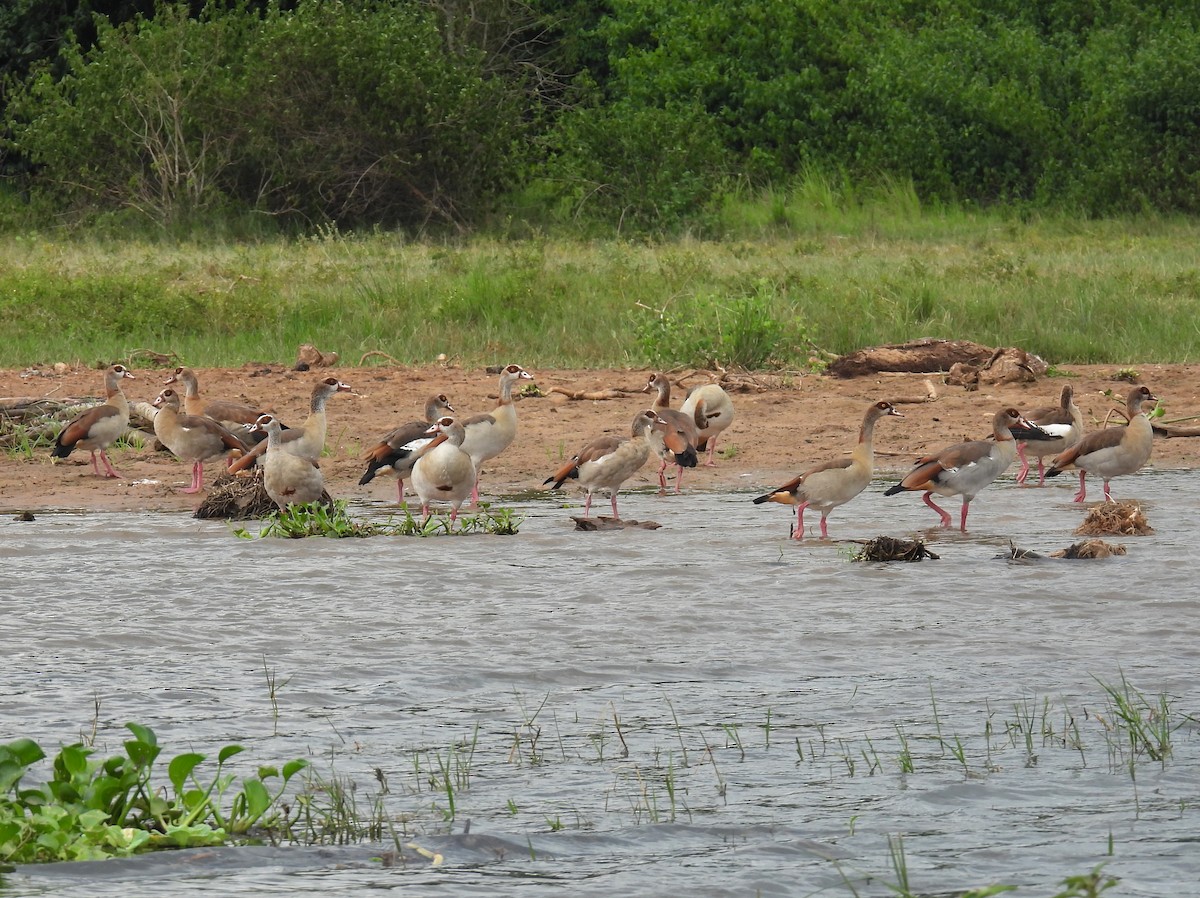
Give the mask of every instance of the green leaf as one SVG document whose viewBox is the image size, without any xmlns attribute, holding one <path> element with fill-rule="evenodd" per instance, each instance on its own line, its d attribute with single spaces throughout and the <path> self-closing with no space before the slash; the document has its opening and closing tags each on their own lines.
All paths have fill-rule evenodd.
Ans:
<svg viewBox="0 0 1200 898">
<path fill-rule="evenodd" d="M 247 800 L 247 809 L 250 822 L 255 821 L 271 807 L 272 799 L 262 782 L 256 779 L 251 779 L 245 782 L 243 790 Z"/>
<path fill-rule="evenodd" d="M 9 758 L 24 766 L 29 766 L 45 758 L 46 754 L 35 741 L 25 738 L 21 738 L 0 747 L 0 761 Z"/>
<path fill-rule="evenodd" d="M 244 747 L 236 744 L 232 744 L 226 746 L 221 749 L 218 755 L 218 762 L 222 764 L 230 758 L 244 751 Z"/>
<path fill-rule="evenodd" d="M 157 738 L 153 731 L 147 726 L 133 722 L 127 722 L 126 726 L 134 735 L 138 741 L 152 747 L 157 747 Z"/>
<path fill-rule="evenodd" d="M 285 783 L 290 780 L 293 775 L 309 766 L 308 761 L 301 759 L 295 759 L 286 763 L 283 768 L 283 778 Z"/>
<path fill-rule="evenodd" d="M 186 781 L 197 766 L 205 760 L 205 756 L 197 753 L 184 753 L 173 758 L 168 767 L 168 774 L 177 794 L 183 794 Z"/>
</svg>

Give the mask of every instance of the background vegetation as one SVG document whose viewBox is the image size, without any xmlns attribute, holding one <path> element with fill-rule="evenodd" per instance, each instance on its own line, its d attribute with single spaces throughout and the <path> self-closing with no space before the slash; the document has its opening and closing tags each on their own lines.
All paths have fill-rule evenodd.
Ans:
<svg viewBox="0 0 1200 898">
<path fill-rule="evenodd" d="M 858 184 L 909 183 L 922 203 L 1004 204 L 1092 216 L 1135 212 L 1196 213 L 1200 201 L 1200 6 L 1175 0 L 962 0 L 938 5 L 901 0 L 743 0 L 729 5 L 630 0 L 567 4 L 542 0 L 291 0 L 217 0 L 183 3 L 136 0 L 15 0 L 0 11 L 0 66 L 4 73 L 4 172 L 40 214 L 132 213 L 168 229 L 311 230 L 317 226 L 477 229 L 511 218 L 559 226 L 719 235 L 718 205 L 731 192 L 786 188 L 812 171 Z"/>
<path fill-rule="evenodd" d="M 557 3 L 546 0 L 162 0 L 12 0 L 0 13 L 0 364 L 121 358 L 137 347 L 176 352 L 197 365 L 292 359 L 297 342 L 334 344 L 347 360 L 375 348 L 404 361 L 427 361 L 442 352 L 468 362 L 518 355 L 525 364 L 723 364 L 796 366 L 866 345 L 930 335 L 1025 347 L 1055 362 L 1192 361 L 1199 276 L 1193 254 L 1200 187 L 1200 6 L 1169 0 L 963 0 L 933 5 L 902 0 L 746 0 L 724 5 L 651 0 Z"/>
</svg>

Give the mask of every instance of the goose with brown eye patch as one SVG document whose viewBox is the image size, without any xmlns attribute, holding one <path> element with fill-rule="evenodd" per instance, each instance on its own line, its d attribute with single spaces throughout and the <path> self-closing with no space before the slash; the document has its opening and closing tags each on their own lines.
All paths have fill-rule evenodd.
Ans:
<svg viewBox="0 0 1200 898">
<path fill-rule="evenodd" d="M 873 435 L 876 422 L 886 416 L 903 417 L 889 401 L 879 401 L 868 407 L 863 419 L 857 442 L 849 458 L 836 459 L 816 466 L 780 487 L 753 500 L 754 504 L 772 502 L 796 506 L 796 525 L 792 533 L 792 539 L 801 540 L 804 535 L 803 515 L 806 508 L 812 507 L 821 513 L 820 526 L 822 539 L 828 539 L 827 518 L 832 510 L 850 501 L 864 490 L 872 478 L 874 470 Z"/>
<path fill-rule="evenodd" d="M 285 450 L 281 441 L 282 429 L 278 420 L 273 415 L 261 415 L 256 422 L 254 428 L 267 434 L 267 450 L 262 462 L 264 487 L 268 495 L 282 511 L 290 504 L 303 504 L 318 501 L 324 492 L 323 477 L 317 463 Z"/>
<path fill-rule="evenodd" d="M 1150 459 L 1153 443 L 1153 429 L 1143 408 L 1143 403 L 1158 400 L 1145 385 L 1130 390 L 1126 400 L 1128 423 L 1125 427 L 1106 428 L 1087 434 L 1077 444 L 1058 455 L 1046 474 L 1047 478 L 1056 476 L 1072 464 L 1079 470 L 1079 489 L 1072 501 L 1083 502 L 1086 497 L 1085 475 L 1090 472 L 1102 478 L 1104 499 L 1111 502 L 1110 481 L 1115 476 L 1135 473 Z"/>
<path fill-rule="evenodd" d="M 1061 388 L 1060 405 L 1036 409 L 1026 414 L 1027 419 L 1052 435 L 1056 439 L 1028 443 L 1018 440 L 1017 453 L 1022 465 L 1015 478 L 1017 482 L 1023 484 L 1027 477 L 1030 466 L 1025 453 L 1033 454 L 1037 459 L 1040 486 L 1044 485 L 1046 474 L 1044 459 L 1058 455 L 1079 442 L 1084 432 L 1083 414 L 1073 400 L 1073 387 L 1068 383 Z"/>
<path fill-rule="evenodd" d="M 310 413 L 300 428 L 291 429 L 283 428 L 279 444 L 281 451 L 289 452 L 313 463 L 318 463 L 324 448 L 327 431 L 327 421 L 326 406 L 330 398 L 341 392 L 355 393 L 352 388 L 335 377 L 327 377 L 318 381 L 312 389 L 310 397 Z M 230 472 L 235 473 L 253 466 L 266 451 L 266 445 L 261 443 L 230 465 Z"/>
<path fill-rule="evenodd" d="M 96 476 L 115 478 L 119 477 L 104 451 L 128 428 L 129 412 L 128 402 L 121 388 L 121 381 L 125 378 L 135 379 L 124 365 L 116 364 L 106 369 L 104 379 L 106 394 L 106 402 L 82 413 L 67 424 L 59 434 L 51 453 L 54 458 L 66 458 L 76 448 L 90 451 L 92 468 Z M 97 462 L 97 455 L 106 469 L 102 475 Z"/>
<path fill-rule="evenodd" d="M 413 468 L 411 479 L 412 485 L 421 501 L 423 518 L 429 518 L 431 501 L 446 502 L 451 505 L 451 522 L 455 521 L 463 501 L 470 495 L 476 479 L 476 472 L 470 455 L 464 451 L 465 428 L 462 423 L 445 415 L 426 431 L 435 438 L 423 449 Z"/>
<path fill-rule="evenodd" d="M 970 501 L 1012 464 L 1016 457 L 1016 440 L 1050 440 L 1052 436 L 1029 422 L 1013 407 L 996 412 L 993 421 L 994 440 L 975 440 L 952 445 L 935 454 L 918 459 L 914 468 L 898 483 L 884 492 L 889 496 L 904 491 L 924 491 L 922 501 L 940 515 L 942 528 L 950 526 L 952 516 L 930 499 L 933 492 L 945 496 L 962 496 L 960 531 L 965 532 Z"/>
<path fill-rule="evenodd" d="M 445 393 L 430 395 L 425 404 L 425 420 L 403 424 L 383 436 L 378 443 L 366 451 L 363 456 L 367 461 L 367 467 L 359 481 L 359 486 L 369 484 L 378 474 L 387 472 L 394 473 L 398 481 L 398 503 L 405 504 L 405 480 L 409 478 L 422 450 L 433 440 L 433 436 L 427 433 L 430 425 L 449 412 L 454 411 Z"/>
<path fill-rule="evenodd" d="M 203 465 L 205 461 L 221 456 L 235 449 L 245 452 L 249 448 L 244 440 L 212 419 L 204 416 L 193 416 L 180 413 L 181 399 L 175 390 L 167 388 L 160 393 L 152 404 L 159 409 L 154 419 L 154 429 L 156 437 L 179 458 L 193 463 L 191 485 L 182 492 L 187 493 L 199 492 L 203 484 Z"/>
<path fill-rule="evenodd" d="M 511 364 L 504 368 L 499 377 L 499 399 L 493 412 L 474 415 L 461 420 L 466 434 L 461 448 L 470 456 L 475 472 L 475 481 L 472 486 L 471 501 L 473 505 L 478 503 L 478 480 L 485 462 L 496 457 L 511 445 L 517 433 L 517 414 L 512 395 L 513 388 L 522 379 L 532 380 L 532 376 L 519 365 Z"/>
<path fill-rule="evenodd" d="M 554 489 L 560 488 L 567 479 L 577 479 L 587 492 L 583 517 L 589 517 L 593 493 L 599 490 L 609 491 L 614 521 L 620 519 L 617 507 L 617 496 L 620 486 L 644 465 L 650 454 L 650 436 L 656 423 L 663 423 L 660 417 L 651 409 L 640 412 L 632 421 L 630 438 L 622 439 L 612 436 L 603 436 L 589 442 L 553 475 L 545 480 L 543 485 L 553 484 Z"/>
<path fill-rule="evenodd" d="M 677 470 L 675 486 L 675 493 L 679 494 L 684 467 L 695 467 L 698 460 L 696 448 L 699 441 L 699 431 L 694 413 L 689 415 L 670 407 L 671 382 L 665 374 L 654 372 L 641 392 L 656 392 L 653 409 L 663 423 L 655 425 L 651 443 L 661 462 L 658 474 L 661 493 L 666 491 L 665 470 L 669 463 L 674 463 Z"/>
</svg>

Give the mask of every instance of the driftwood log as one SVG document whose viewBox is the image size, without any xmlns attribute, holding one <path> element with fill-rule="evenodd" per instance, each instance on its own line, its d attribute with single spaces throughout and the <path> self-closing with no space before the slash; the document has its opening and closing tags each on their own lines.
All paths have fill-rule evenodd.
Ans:
<svg viewBox="0 0 1200 898">
<path fill-rule="evenodd" d="M 995 349 L 970 341 L 956 340 L 923 339 L 901 344 L 889 344 L 862 349 L 839 357 L 828 366 L 827 371 L 832 376 L 843 378 L 872 375 L 883 372 L 926 373 L 947 372 L 956 362 L 980 366 L 992 357 Z"/>
</svg>

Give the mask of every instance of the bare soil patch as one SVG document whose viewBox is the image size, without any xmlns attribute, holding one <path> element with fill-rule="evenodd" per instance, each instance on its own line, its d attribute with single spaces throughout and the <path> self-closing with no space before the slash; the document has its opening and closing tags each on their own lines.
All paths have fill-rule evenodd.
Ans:
<svg viewBox="0 0 1200 898">
<path fill-rule="evenodd" d="M 717 466 L 686 471 L 683 490 L 762 490 L 774 487 L 814 464 L 849 453 L 867 405 L 881 399 L 904 400 L 903 419 L 888 418 L 876 432 L 876 468 L 882 472 L 904 472 L 918 456 L 956 441 L 985 437 L 996 409 L 1010 405 L 1022 409 L 1057 404 L 1062 380 L 1054 378 L 968 390 L 946 384 L 938 374 L 890 373 L 859 377 L 750 375 L 733 378 L 736 421 L 718 444 Z M 382 477 L 360 488 L 361 453 L 394 426 L 420 417 L 427 395 L 444 391 L 460 415 L 484 411 L 495 405 L 498 377 L 476 367 L 337 367 L 298 372 L 281 365 L 249 364 L 238 368 L 197 369 L 204 396 L 261 404 L 292 425 L 306 418 L 312 384 L 332 372 L 355 388 L 360 395 L 336 395 L 328 405 L 328 456 L 322 464 L 328 490 L 336 498 L 396 501 L 395 480 Z M 485 498 L 534 489 L 585 441 L 605 433 L 626 434 L 635 412 L 650 405 L 651 396 L 638 393 L 650 374 L 646 369 L 531 370 L 543 397 L 524 397 L 518 403 L 519 431 L 515 445 L 485 467 L 481 488 Z M 191 469 L 168 453 L 147 449 L 109 452 L 121 479 L 101 479 L 92 474 L 87 451 L 53 463 L 46 450 L 31 460 L 0 452 L 0 513 L 53 509 L 194 511 L 203 497 L 181 494 Z M 102 389 L 102 372 L 80 367 L 58 372 L 50 369 L 0 370 L 0 405 L 18 399 L 97 396 Z M 1200 413 L 1200 365 L 1131 365 L 1166 406 L 1168 421 Z M 1128 368 L 1108 366 L 1067 366 L 1089 429 L 1098 426 L 1126 393 Z M 1200 446 L 1194 438 L 1156 438 L 1152 466 L 1193 468 Z M 171 369 L 138 369 L 125 384 L 129 400 L 153 400 Z M 716 378 L 708 372 L 680 372 L 672 400 L 677 407 L 687 389 Z M 649 486 L 655 482 L 656 463 L 649 463 L 627 486 Z M 220 466 L 208 465 L 204 482 L 212 486 Z M 617 398 L 573 400 L 573 394 L 613 395 Z M 938 397 L 932 402 L 915 402 L 926 395 L 931 383 Z"/>
</svg>

